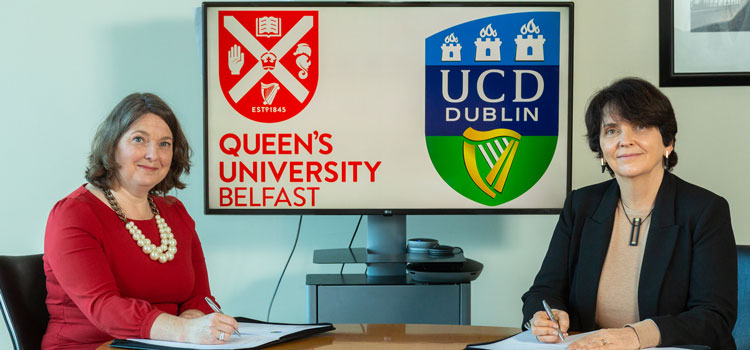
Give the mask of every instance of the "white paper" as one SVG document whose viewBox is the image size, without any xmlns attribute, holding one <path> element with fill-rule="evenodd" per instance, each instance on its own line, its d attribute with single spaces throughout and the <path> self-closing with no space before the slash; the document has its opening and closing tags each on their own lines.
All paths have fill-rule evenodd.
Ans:
<svg viewBox="0 0 750 350">
<path fill-rule="evenodd" d="M 202 345 L 198 344 L 168 341 L 145 339 L 127 339 L 131 341 L 136 341 L 144 344 L 162 346 L 177 348 L 202 349 L 239 349 L 250 348 L 260 346 L 276 340 L 287 335 L 308 329 L 327 327 L 327 325 L 283 325 L 256 323 L 246 323 L 240 322 L 239 327 L 240 337 L 232 334 L 227 343 L 220 345 Z"/>
<path fill-rule="evenodd" d="M 471 349 L 509 349 L 516 350 L 539 349 L 567 349 L 568 345 L 587 335 L 595 332 L 595 331 L 573 335 L 566 338 L 564 342 L 552 344 L 544 343 L 539 342 L 533 334 L 528 330 L 517 335 L 494 343 L 478 346 L 472 346 Z M 681 350 L 678 348 L 657 348 L 660 350 Z M 651 349 L 658 349 L 656 348 L 648 348 Z"/>
</svg>

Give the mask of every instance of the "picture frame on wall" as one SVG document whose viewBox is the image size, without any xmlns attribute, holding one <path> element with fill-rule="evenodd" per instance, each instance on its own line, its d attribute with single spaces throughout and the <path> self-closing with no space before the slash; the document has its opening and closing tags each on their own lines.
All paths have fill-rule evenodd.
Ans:
<svg viewBox="0 0 750 350">
<path fill-rule="evenodd" d="M 659 0 L 659 20 L 660 86 L 665 87 L 690 86 L 731 86 L 750 85 L 750 0 Z"/>
</svg>

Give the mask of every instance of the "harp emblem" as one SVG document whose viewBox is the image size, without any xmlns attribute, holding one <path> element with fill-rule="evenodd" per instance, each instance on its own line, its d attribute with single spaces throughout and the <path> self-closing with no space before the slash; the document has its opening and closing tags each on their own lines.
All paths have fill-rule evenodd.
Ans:
<svg viewBox="0 0 750 350">
<path fill-rule="evenodd" d="M 273 83 L 267 84 L 261 82 L 261 94 L 263 101 L 263 105 L 271 105 L 279 89 L 279 83 Z"/>
<path fill-rule="evenodd" d="M 493 198 L 502 192 L 508 177 L 521 137 L 519 133 L 509 129 L 496 129 L 488 131 L 478 131 L 470 127 L 463 132 L 464 141 L 463 148 L 464 162 L 468 173 L 473 181 L 484 193 Z"/>
</svg>

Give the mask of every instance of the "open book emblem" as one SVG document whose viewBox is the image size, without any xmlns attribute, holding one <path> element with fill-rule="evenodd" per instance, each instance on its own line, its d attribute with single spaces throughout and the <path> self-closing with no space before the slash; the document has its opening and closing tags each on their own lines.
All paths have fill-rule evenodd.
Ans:
<svg viewBox="0 0 750 350">
<path fill-rule="evenodd" d="M 269 123 L 279 122 L 292 118 L 301 112 L 311 100 L 317 86 L 318 78 L 318 11 L 267 11 L 233 10 L 231 11 L 219 11 L 218 36 L 218 66 L 220 87 L 226 100 L 240 115 L 255 121 Z"/>
<path fill-rule="evenodd" d="M 267 16 L 256 19 L 256 36 L 275 37 L 281 37 L 281 19 L 276 17 L 271 16 Z"/>
</svg>

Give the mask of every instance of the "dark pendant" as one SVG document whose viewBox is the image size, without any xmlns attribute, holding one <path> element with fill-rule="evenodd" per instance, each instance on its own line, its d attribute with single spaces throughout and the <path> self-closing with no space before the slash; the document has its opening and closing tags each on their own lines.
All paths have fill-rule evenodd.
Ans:
<svg viewBox="0 0 750 350">
<path fill-rule="evenodd" d="M 631 227 L 630 240 L 629 245 L 632 246 L 637 246 L 638 244 L 639 237 L 641 224 L 641 218 L 634 218 Z"/>
</svg>

